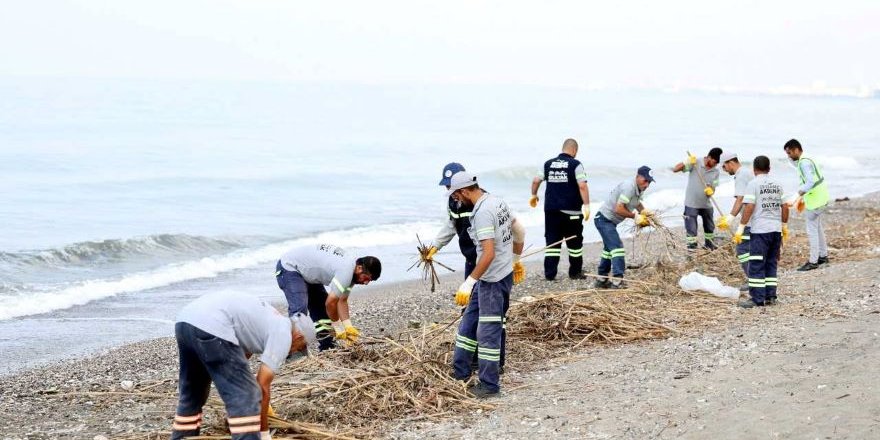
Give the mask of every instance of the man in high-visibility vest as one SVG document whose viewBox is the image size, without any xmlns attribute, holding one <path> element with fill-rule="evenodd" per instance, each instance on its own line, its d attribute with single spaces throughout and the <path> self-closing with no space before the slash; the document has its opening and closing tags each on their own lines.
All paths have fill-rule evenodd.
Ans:
<svg viewBox="0 0 880 440">
<path fill-rule="evenodd" d="M 814 159 L 803 154 L 803 148 L 797 139 L 791 139 L 783 146 L 788 157 L 794 162 L 797 169 L 800 181 L 798 192 L 800 199 L 798 211 L 805 209 L 806 228 L 810 249 L 808 261 L 797 270 L 806 271 L 817 269 L 821 265 L 829 263 L 827 244 L 821 217 L 823 212 L 830 200 L 827 184 L 818 164 Z"/>
</svg>

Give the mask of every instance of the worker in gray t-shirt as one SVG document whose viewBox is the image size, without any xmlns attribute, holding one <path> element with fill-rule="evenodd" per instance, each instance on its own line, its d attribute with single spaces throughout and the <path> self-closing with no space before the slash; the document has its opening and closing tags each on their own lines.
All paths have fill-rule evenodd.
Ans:
<svg viewBox="0 0 880 440">
<path fill-rule="evenodd" d="M 710 199 L 719 183 L 719 172 L 716 167 L 720 160 L 722 150 L 716 147 L 711 149 L 706 157 L 701 160 L 699 165 L 696 157 L 690 153 L 686 160 L 675 165 L 672 170 L 676 172 L 684 172 L 688 174 L 688 183 L 686 189 L 684 215 L 687 245 L 689 249 L 697 249 L 697 235 L 698 217 L 702 218 L 705 242 L 705 248 L 715 249 L 714 238 L 714 232 L 715 226 L 713 218 L 713 210 Z"/>
<path fill-rule="evenodd" d="M 202 411 L 213 381 L 226 407 L 230 432 L 237 438 L 259 439 L 268 435 L 267 417 L 271 382 L 289 355 L 307 348 L 315 339 L 310 320 L 298 320 L 293 322 L 270 305 L 253 296 L 231 292 L 222 292 L 202 296 L 184 307 L 178 315 L 175 331 L 179 354 L 179 401 L 173 425 L 172 440 L 199 435 Z M 261 364 L 255 380 L 249 369 L 248 358 L 253 354 L 260 355 Z"/>
<path fill-rule="evenodd" d="M 724 152 L 721 157 L 722 169 L 727 173 L 734 176 L 735 182 L 734 196 L 735 198 L 734 203 L 729 214 L 720 217 L 717 225 L 720 230 L 729 230 L 730 225 L 736 217 L 742 210 L 744 197 L 747 193 L 747 188 L 749 184 L 754 178 L 754 174 L 751 168 L 742 165 L 739 161 L 736 153 Z M 750 238 L 749 233 L 750 229 L 746 224 L 742 242 L 736 245 L 736 255 L 746 276 L 748 275 L 749 242 Z M 748 285 L 744 284 L 739 290 L 748 290 Z"/>
<path fill-rule="evenodd" d="M 481 189 L 475 177 L 466 171 L 460 171 L 451 177 L 449 194 L 467 205 L 473 205 L 471 226 L 468 232 L 477 247 L 477 263 L 472 273 L 458 289 L 455 300 L 458 305 L 466 305 L 459 327 L 453 359 L 454 376 L 461 380 L 468 380 L 472 373 L 472 357 L 477 352 L 480 382 L 468 390 L 479 398 L 497 394 L 500 390 L 500 369 L 503 364 L 505 347 L 504 322 L 513 283 L 513 263 L 518 260 L 523 248 L 525 232 L 505 202 Z"/>
<path fill-rule="evenodd" d="M 370 256 L 354 257 L 340 247 L 328 244 L 317 244 L 294 248 L 282 255 L 276 266 L 276 279 L 288 302 L 288 315 L 293 316 L 307 312 L 315 322 L 315 328 L 320 341 L 320 349 L 324 350 L 335 347 L 335 339 L 356 342 L 360 331 L 352 324 L 349 311 L 348 298 L 352 287 L 357 284 L 364 285 L 378 279 L 381 273 L 381 263 L 378 258 Z M 329 286 L 329 295 L 324 286 Z"/>
<path fill-rule="evenodd" d="M 787 222 L 789 215 L 789 206 L 784 202 L 785 198 L 783 187 L 773 178 L 769 176 L 770 168 L 770 160 L 765 156 L 757 156 L 753 162 L 754 179 L 748 185 L 744 199 L 745 206 L 741 222 L 733 238 L 734 243 L 742 242 L 746 223 L 750 225 L 750 249 L 748 279 L 750 299 L 739 302 L 739 306 L 746 308 L 776 304 L 778 282 L 777 271 L 781 247 L 788 234 Z"/>
</svg>

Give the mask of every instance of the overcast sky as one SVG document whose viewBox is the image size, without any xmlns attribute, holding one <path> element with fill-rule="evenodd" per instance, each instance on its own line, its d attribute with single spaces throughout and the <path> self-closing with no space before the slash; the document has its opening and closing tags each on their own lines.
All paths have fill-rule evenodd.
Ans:
<svg viewBox="0 0 880 440">
<path fill-rule="evenodd" d="M 335 81 L 370 83 L 508 83 L 599 87 L 674 87 L 727 86 L 757 89 L 822 84 L 837 87 L 880 86 L 880 0 L 850 1 L 597 1 L 316 1 L 204 0 L 83 1 L 5 0 L 0 18 L 0 75 Z"/>
</svg>

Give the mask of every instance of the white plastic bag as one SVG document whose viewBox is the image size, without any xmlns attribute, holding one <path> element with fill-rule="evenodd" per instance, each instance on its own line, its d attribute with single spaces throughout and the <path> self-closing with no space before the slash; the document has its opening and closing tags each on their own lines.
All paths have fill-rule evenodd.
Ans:
<svg viewBox="0 0 880 440">
<path fill-rule="evenodd" d="M 719 297 L 734 299 L 738 299 L 740 294 L 738 289 L 733 287 L 723 285 L 719 279 L 713 277 L 709 277 L 696 272 L 692 272 L 680 278 L 679 285 L 683 290 L 690 291 L 704 291 Z"/>
</svg>

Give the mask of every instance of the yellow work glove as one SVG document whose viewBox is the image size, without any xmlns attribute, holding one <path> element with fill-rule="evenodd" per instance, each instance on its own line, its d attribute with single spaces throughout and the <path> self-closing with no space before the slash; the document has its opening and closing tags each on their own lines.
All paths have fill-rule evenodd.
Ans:
<svg viewBox="0 0 880 440">
<path fill-rule="evenodd" d="M 740 244 L 742 243 L 745 226 L 746 225 L 740 224 L 737 229 L 736 232 L 732 238 L 732 241 L 736 244 Z"/>
<path fill-rule="evenodd" d="M 692 167 L 696 165 L 697 161 L 697 157 L 692 154 L 688 153 L 688 156 L 685 163 L 689 165 L 689 167 Z"/>
<path fill-rule="evenodd" d="M 335 339 L 340 340 L 347 340 L 348 337 L 345 326 L 342 321 L 334 321 L 331 323 L 335 333 Z"/>
<path fill-rule="evenodd" d="M 783 242 L 788 240 L 789 236 L 789 231 L 788 227 L 786 223 L 783 223 L 782 226 L 782 232 L 781 230 L 782 238 Z"/>
<path fill-rule="evenodd" d="M 704 190 L 705 195 L 708 197 L 710 197 L 714 195 L 714 190 L 712 187 L 708 186 L 706 186 Z"/>
<path fill-rule="evenodd" d="M 424 258 L 425 261 L 432 261 L 433 257 L 438 251 L 439 250 L 436 246 L 432 246 L 428 251 L 425 257 Z"/>
<path fill-rule="evenodd" d="M 346 339 L 352 342 L 356 342 L 360 334 L 359 330 L 351 324 L 350 318 L 343 321 L 344 330 L 346 335 Z"/>
<path fill-rule="evenodd" d="M 805 209 L 805 203 L 802 197 L 798 197 L 796 205 L 796 209 L 798 213 L 802 213 Z"/>
<path fill-rule="evenodd" d="M 583 210 L 584 220 L 585 222 L 589 220 L 591 212 L 590 209 L 589 205 L 585 205 L 583 206 Z"/>
<path fill-rule="evenodd" d="M 538 204 L 539 199 L 537 195 L 532 195 L 530 198 L 529 203 L 530 207 L 535 208 L 537 207 L 537 202 Z"/>
<path fill-rule="evenodd" d="M 276 413 L 270 403 L 268 406 L 267 412 L 267 416 L 271 417 L 275 417 L 276 415 Z"/>
<path fill-rule="evenodd" d="M 477 280 L 469 276 L 460 286 L 457 291 L 455 297 L 455 301 L 458 306 L 467 306 L 470 300 L 470 296 L 473 288 L 477 281 Z"/>
<path fill-rule="evenodd" d="M 521 263 L 519 255 L 514 255 L 513 272 L 513 283 L 518 284 L 525 280 L 526 275 L 525 266 Z"/>
<path fill-rule="evenodd" d="M 734 218 L 730 214 L 726 214 L 719 218 L 719 219 L 716 226 L 717 226 L 719 230 L 728 230 L 730 226 L 730 222 Z"/>
<path fill-rule="evenodd" d="M 649 221 L 647 215 L 643 213 L 636 213 L 634 219 L 634 221 L 638 226 L 643 227 L 649 226 Z"/>
</svg>

